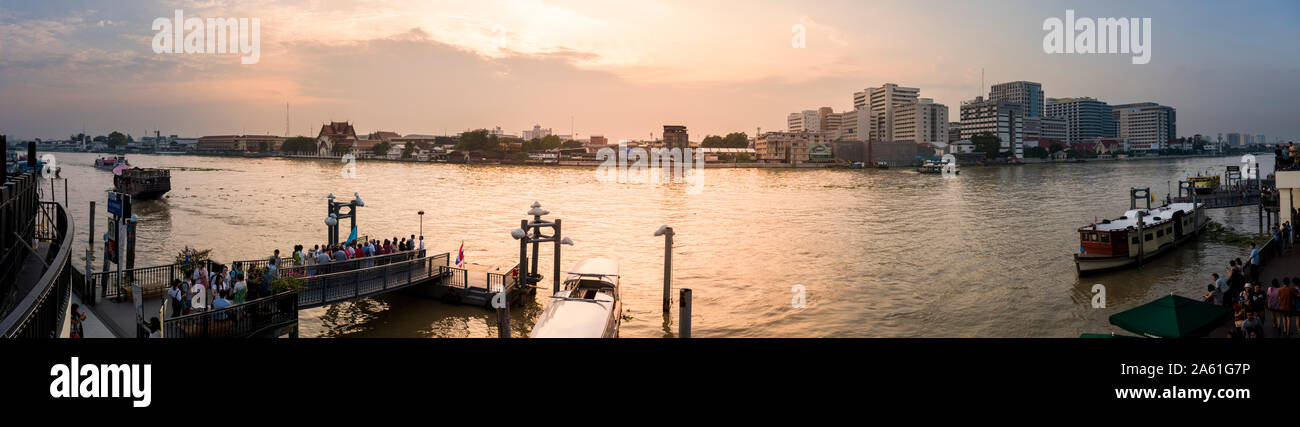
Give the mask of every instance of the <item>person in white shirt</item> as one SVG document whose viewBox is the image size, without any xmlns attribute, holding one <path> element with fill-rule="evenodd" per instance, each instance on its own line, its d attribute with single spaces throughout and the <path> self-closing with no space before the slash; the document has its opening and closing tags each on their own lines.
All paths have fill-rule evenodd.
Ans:
<svg viewBox="0 0 1300 427">
<path fill-rule="evenodd" d="M 418 250 L 422 251 L 425 250 L 424 236 L 419 236 Z"/>
</svg>

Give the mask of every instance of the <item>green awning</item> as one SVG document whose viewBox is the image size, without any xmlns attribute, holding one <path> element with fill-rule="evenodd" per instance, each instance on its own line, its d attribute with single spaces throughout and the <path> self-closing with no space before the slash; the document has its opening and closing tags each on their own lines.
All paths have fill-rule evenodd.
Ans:
<svg viewBox="0 0 1300 427">
<path fill-rule="evenodd" d="M 1169 295 L 1143 305 L 1109 316 L 1110 323 L 1131 332 L 1146 336 L 1169 338 L 1175 338 L 1201 336 L 1222 325 L 1232 314 L 1228 308 L 1175 295 Z"/>
</svg>

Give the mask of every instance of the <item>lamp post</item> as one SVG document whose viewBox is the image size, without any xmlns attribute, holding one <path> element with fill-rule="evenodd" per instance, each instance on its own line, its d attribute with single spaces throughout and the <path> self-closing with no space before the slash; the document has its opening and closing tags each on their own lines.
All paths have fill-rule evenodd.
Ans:
<svg viewBox="0 0 1300 427">
<path fill-rule="evenodd" d="M 672 227 L 665 224 L 654 232 L 654 236 L 665 236 L 664 275 L 663 302 L 663 312 L 666 313 L 670 311 L 671 297 L 671 266 L 673 238 L 675 233 Z"/>
<path fill-rule="evenodd" d="M 419 235 L 422 240 L 423 236 L 424 238 L 422 230 L 423 215 L 426 213 L 422 210 L 421 209 L 418 213 L 420 220 Z"/>
<path fill-rule="evenodd" d="M 354 192 L 354 200 L 347 202 L 335 202 L 336 198 L 332 193 L 328 195 L 328 214 L 325 222 L 327 226 L 327 239 L 330 245 L 334 245 L 338 243 L 339 238 L 338 227 L 338 221 L 342 219 L 349 219 L 350 223 L 351 229 L 355 230 L 357 226 L 356 224 L 357 208 L 364 206 L 364 201 L 360 198 L 359 193 Z M 346 212 L 342 212 L 344 208 L 348 208 Z"/>
</svg>

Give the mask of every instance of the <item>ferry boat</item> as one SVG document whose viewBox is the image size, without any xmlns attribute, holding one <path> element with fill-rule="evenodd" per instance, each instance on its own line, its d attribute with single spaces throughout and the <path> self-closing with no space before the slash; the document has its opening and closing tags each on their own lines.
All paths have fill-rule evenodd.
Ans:
<svg viewBox="0 0 1300 427">
<path fill-rule="evenodd" d="M 594 258 L 580 261 L 569 274 L 561 291 L 552 296 L 552 302 L 544 309 L 530 334 L 534 338 L 617 338 L 622 316 L 619 289 L 619 264 L 614 259 Z"/>
<path fill-rule="evenodd" d="M 1119 218 L 1103 220 L 1098 223 L 1079 228 L 1080 238 L 1080 252 L 1073 255 L 1079 275 L 1131 266 L 1172 250 L 1179 245 L 1195 238 L 1194 228 L 1204 229 L 1210 221 L 1205 213 L 1205 203 L 1174 203 L 1159 208 L 1151 209 L 1131 209 Z M 1194 226 L 1195 218 L 1199 218 L 1201 224 Z M 1141 232 L 1138 223 L 1139 215 L 1142 219 Z"/>
<path fill-rule="evenodd" d="M 957 168 L 956 163 L 949 166 L 947 162 L 943 161 L 925 160 L 923 164 L 917 167 L 917 172 L 924 174 L 943 174 L 946 167 L 952 168 L 949 171 L 954 174 L 959 174 L 960 172 Z"/>
<path fill-rule="evenodd" d="M 889 163 L 885 161 L 879 161 L 875 162 L 875 167 L 878 169 L 888 169 L 889 167 Z"/>
<path fill-rule="evenodd" d="M 136 200 L 158 199 L 170 190 L 170 170 L 164 169 L 140 168 L 122 169 L 120 173 L 114 176 L 114 185 L 117 192 L 129 194 Z"/>
<path fill-rule="evenodd" d="M 100 157 L 95 160 L 94 167 L 102 170 L 113 171 L 120 165 L 130 166 L 125 157 L 126 156 L 117 155 L 119 156 L 107 157 Z"/>
<path fill-rule="evenodd" d="M 1220 185 L 1220 176 L 1215 175 L 1213 176 L 1204 176 L 1188 177 L 1187 180 L 1191 182 L 1197 194 L 1202 195 L 1210 194 L 1217 190 Z"/>
</svg>

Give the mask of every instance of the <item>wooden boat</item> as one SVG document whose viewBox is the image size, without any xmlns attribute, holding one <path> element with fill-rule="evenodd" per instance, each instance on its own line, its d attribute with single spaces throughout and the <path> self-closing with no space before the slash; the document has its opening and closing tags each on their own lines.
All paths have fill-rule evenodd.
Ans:
<svg viewBox="0 0 1300 427">
<path fill-rule="evenodd" d="M 541 313 L 530 335 L 534 338 L 617 338 L 622 316 L 619 289 L 619 264 L 612 259 L 594 258 L 580 261 L 569 274 L 561 291 L 552 296 L 552 301 Z"/>
<path fill-rule="evenodd" d="M 882 161 L 877 161 L 874 166 L 878 169 L 887 169 L 890 167 L 889 166 L 888 162 Z"/>
<path fill-rule="evenodd" d="M 117 192 L 129 194 L 136 200 L 158 199 L 170 190 L 170 170 L 164 169 L 140 168 L 123 169 L 120 174 L 114 176 L 114 185 Z"/>
<path fill-rule="evenodd" d="M 95 160 L 94 167 L 102 170 L 113 171 L 120 165 L 130 166 L 125 157 L 118 155 L 119 156 L 107 157 L 100 157 Z"/>
<path fill-rule="evenodd" d="M 1193 209 L 1193 203 L 1174 203 L 1159 208 L 1129 210 L 1121 217 L 1078 228 L 1081 241 L 1080 252 L 1073 255 L 1079 275 L 1126 267 L 1143 263 L 1195 238 L 1194 228 L 1204 229 L 1210 221 L 1205 212 L 1205 204 L 1197 203 Z M 1199 225 L 1193 225 L 1197 218 L 1201 221 Z"/>
</svg>

